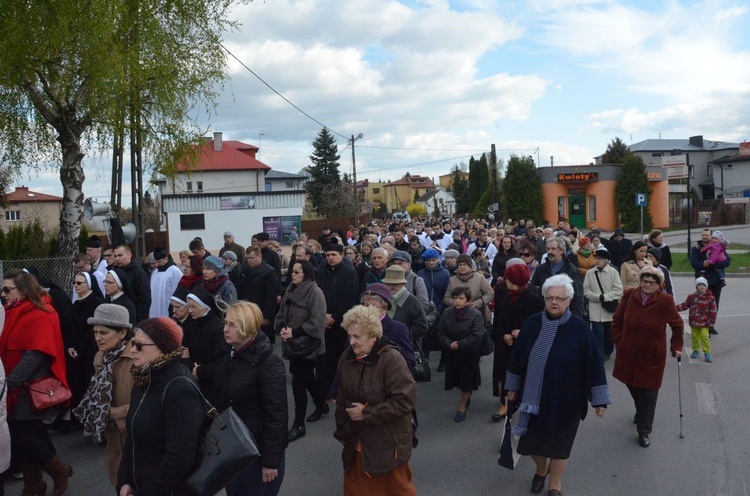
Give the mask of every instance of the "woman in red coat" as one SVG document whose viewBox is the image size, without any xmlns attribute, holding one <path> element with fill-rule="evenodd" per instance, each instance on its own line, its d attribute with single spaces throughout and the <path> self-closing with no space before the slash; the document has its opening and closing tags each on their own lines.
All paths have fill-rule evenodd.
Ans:
<svg viewBox="0 0 750 496">
<path fill-rule="evenodd" d="M 662 381 L 666 360 L 666 324 L 670 326 L 672 333 L 670 348 L 672 357 L 680 357 L 683 349 L 683 322 L 675 307 L 673 297 L 659 290 L 664 277 L 661 271 L 651 266 L 645 266 L 640 271 L 639 276 L 640 282 L 639 287 L 627 289 L 619 306 L 613 317 L 612 328 L 612 339 L 616 346 L 616 355 L 613 376 L 627 385 L 635 404 L 636 412 L 635 422 L 637 426 L 639 444 L 644 448 L 650 445 L 649 434 L 651 433 L 658 392 Z"/>
<path fill-rule="evenodd" d="M 45 423 L 54 420 L 58 412 L 57 406 L 39 410 L 35 408 L 31 399 L 27 383 L 34 380 L 53 376 L 67 386 L 63 342 L 57 313 L 52 307 L 49 294 L 41 288 L 35 277 L 24 271 L 14 269 L 5 273 L 2 289 L 6 313 L 4 329 L 0 337 L 0 355 L 7 375 L 8 397 L 7 401 L 12 457 L 21 465 L 24 478 L 23 495 L 40 495 L 45 493 L 47 487 L 42 475 L 42 469 L 51 476 L 54 482 L 53 496 L 58 496 L 64 493 L 68 485 L 68 479 L 73 473 L 72 467 L 57 456 Z"/>
</svg>

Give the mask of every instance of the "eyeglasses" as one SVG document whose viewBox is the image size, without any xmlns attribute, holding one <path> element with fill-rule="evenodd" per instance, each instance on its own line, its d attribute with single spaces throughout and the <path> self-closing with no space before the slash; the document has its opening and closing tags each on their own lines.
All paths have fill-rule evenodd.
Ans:
<svg viewBox="0 0 750 496">
<path fill-rule="evenodd" d="M 295 274 L 303 274 L 303 271 L 301 271 L 293 270 L 292 273 Z"/>
<path fill-rule="evenodd" d="M 641 284 L 650 285 L 655 285 L 659 284 L 658 282 L 653 280 L 647 279 L 643 279 L 642 281 L 641 279 Z"/>
<path fill-rule="evenodd" d="M 524 253 L 520 253 L 521 258 L 522 257 L 526 257 L 531 256 L 531 253 L 530 252 L 526 252 Z"/>
<path fill-rule="evenodd" d="M 560 302 L 565 302 L 563 301 L 570 299 L 567 296 L 563 297 L 552 296 L 550 297 L 545 296 L 544 299 L 547 302 L 555 303 Z"/>
<path fill-rule="evenodd" d="M 134 351 L 141 352 L 144 346 L 157 346 L 156 344 L 152 343 L 142 343 L 134 341 L 132 341 L 133 348 L 136 350 Z"/>
<path fill-rule="evenodd" d="M 9 287 L 6 286 L 2 287 L 2 293 L 8 293 L 13 290 L 17 288 L 15 287 Z"/>
<path fill-rule="evenodd" d="M 75 281 L 74 284 L 76 286 L 82 285 L 86 284 L 85 280 L 84 282 L 80 281 Z"/>
</svg>

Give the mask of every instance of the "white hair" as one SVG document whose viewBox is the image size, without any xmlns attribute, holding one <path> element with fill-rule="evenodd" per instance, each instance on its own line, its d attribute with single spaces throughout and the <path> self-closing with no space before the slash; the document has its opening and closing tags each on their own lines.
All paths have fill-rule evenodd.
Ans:
<svg viewBox="0 0 750 496">
<path fill-rule="evenodd" d="M 559 274 L 548 278 L 543 284 L 542 289 L 542 293 L 545 297 L 547 292 L 551 288 L 564 288 L 567 297 L 572 299 L 574 297 L 574 293 L 573 280 L 566 274 Z"/>
</svg>

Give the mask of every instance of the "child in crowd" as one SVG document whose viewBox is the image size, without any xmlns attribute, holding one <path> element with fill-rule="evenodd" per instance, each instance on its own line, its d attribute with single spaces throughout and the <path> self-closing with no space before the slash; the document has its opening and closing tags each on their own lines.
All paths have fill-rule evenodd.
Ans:
<svg viewBox="0 0 750 496">
<path fill-rule="evenodd" d="M 726 251 L 729 241 L 725 239 L 721 231 L 714 231 L 712 234 L 711 240 L 708 245 L 704 246 L 701 250 L 701 252 L 706 253 L 706 260 L 712 265 L 717 263 L 727 261 L 727 256 Z M 722 287 L 726 285 L 724 271 L 722 270 L 718 270 L 721 283 L 720 283 Z"/>
<path fill-rule="evenodd" d="M 709 337 L 709 328 L 715 325 L 717 310 L 716 300 L 708 288 L 708 284 L 706 279 L 702 277 L 698 277 L 695 282 L 696 284 L 696 292 L 688 295 L 684 303 L 676 305 L 676 309 L 679 311 L 689 310 L 689 325 L 691 326 L 692 342 L 692 350 L 691 358 L 698 359 L 701 348 L 705 354 L 705 361 L 711 364 L 712 358 Z"/>
</svg>

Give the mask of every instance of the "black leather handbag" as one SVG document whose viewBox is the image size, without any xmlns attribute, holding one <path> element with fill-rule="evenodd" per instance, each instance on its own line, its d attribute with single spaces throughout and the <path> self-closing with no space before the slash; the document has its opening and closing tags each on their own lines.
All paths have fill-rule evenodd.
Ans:
<svg viewBox="0 0 750 496">
<path fill-rule="evenodd" d="M 170 383 L 179 379 L 187 379 L 201 395 L 206 411 L 207 418 L 199 442 L 198 460 L 193 471 L 179 487 L 183 493 L 193 496 L 213 496 L 220 492 L 229 482 L 247 467 L 259 459 L 260 455 L 256 442 L 245 424 L 231 407 L 220 414 L 203 395 L 193 381 L 184 376 L 172 379 L 162 394 L 162 405 Z"/>
<path fill-rule="evenodd" d="M 294 359 L 317 360 L 318 352 L 322 340 L 306 335 L 294 337 L 282 342 L 282 357 L 286 359 Z"/>
<path fill-rule="evenodd" d="M 420 345 L 416 343 L 416 348 L 414 351 L 416 362 L 415 368 L 412 374 L 416 382 L 431 382 L 431 371 L 429 365 L 428 359 L 425 357 Z"/>
<path fill-rule="evenodd" d="M 619 305 L 619 298 L 611 301 L 601 301 L 601 305 L 603 309 L 613 314 L 617 309 Z M 599 287 L 602 294 L 605 294 L 604 290 L 599 278 L 599 273 L 595 272 L 596 279 Z"/>
</svg>

